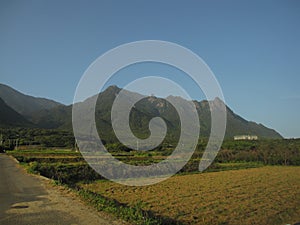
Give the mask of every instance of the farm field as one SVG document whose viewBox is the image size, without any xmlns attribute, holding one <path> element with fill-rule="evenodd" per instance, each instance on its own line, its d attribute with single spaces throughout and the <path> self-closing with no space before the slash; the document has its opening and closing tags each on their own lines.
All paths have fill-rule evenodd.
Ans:
<svg viewBox="0 0 300 225">
<path fill-rule="evenodd" d="M 59 184 L 67 185 L 80 193 L 84 200 L 99 210 L 106 211 L 134 224 L 192 224 L 294 224 L 300 221 L 300 190 L 300 166 L 267 166 L 258 161 L 251 161 L 215 162 L 202 174 L 194 170 L 199 164 L 198 158 L 192 159 L 183 170 L 173 177 L 159 184 L 143 187 L 132 187 L 119 185 L 108 181 L 98 174 L 85 162 L 80 153 L 70 149 L 23 149 L 6 152 L 15 157 L 29 172 L 38 174 L 53 179 Z M 153 151 L 149 153 L 129 151 L 131 152 L 115 152 L 115 157 L 127 163 L 136 165 L 152 163 L 164 157 L 160 151 Z M 146 210 L 149 214 L 145 215 Z"/>
<path fill-rule="evenodd" d="M 265 167 L 198 174 L 180 175 L 175 176 L 163 182 L 151 186 L 137 187 L 124 186 L 107 181 L 99 181 L 89 184 L 81 184 L 82 188 L 92 191 L 110 199 L 114 199 L 121 203 L 133 206 L 137 204 L 141 205 L 142 209 L 151 211 L 156 215 L 168 217 L 176 220 L 185 224 L 246 224 L 292 224 L 300 222 L 300 167 L 266 166 Z"/>
</svg>

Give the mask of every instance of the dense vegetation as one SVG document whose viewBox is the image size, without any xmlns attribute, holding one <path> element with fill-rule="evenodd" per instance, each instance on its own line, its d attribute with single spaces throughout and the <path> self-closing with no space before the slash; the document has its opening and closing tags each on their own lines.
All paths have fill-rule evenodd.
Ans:
<svg viewBox="0 0 300 225">
<path fill-rule="evenodd" d="M 72 132 L 62 130 L 58 130 L 34 128 L 0 128 L 0 141 L 4 149 L 11 150 L 21 148 L 38 148 L 53 147 L 74 148 L 75 142 L 74 136 Z"/>
<path fill-rule="evenodd" d="M 71 133 L 60 130 L 51 130 L 29 129 L 19 128 L 21 129 L 1 130 L 2 136 L 2 148 L 8 150 L 21 162 L 29 164 L 30 170 L 60 181 L 60 182 L 72 185 L 80 181 L 87 182 L 102 178 L 91 169 L 85 161 L 74 145 L 74 139 Z M 225 140 L 214 162 L 206 171 L 219 171 L 259 167 L 265 165 L 283 165 L 287 166 L 300 165 L 300 139 L 287 139 L 269 140 L 248 141 L 241 141 Z M 164 143 L 155 149 L 150 151 L 140 151 L 132 150 L 118 143 L 106 143 L 107 148 L 111 154 L 121 161 L 134 165 L 148 165 L 160 162 L 173 152 L 176 143 Z M 198 172 L 198 166 L 207 143 L 207 139 L 200 139 L 195 152 L 190 160 L 178 173 L 193 173 Z M 61 151 L 56 149 L 61 147 Z"/>
<path fill-rule="evenodd" d="M 253 141 L 236 141 L 229 139 L 223 141 L 223 144 L 215 160 L 216 163 L 239 162 L 259 162 L 268 165 L 300 165 L 300 139 L 265 139 Z M 8 129 L 0 128 L 0 147 L 7 150 L 20 149 L 29 149 L 60 148 L 64 148 L 76 150 L 76 144 L 72 132 L 61 130 L 30 128 L 12 128 Z M 103 142 L 110 153 L 130 162 L 138 161 L 141 163 L 147 164 L 159 161 L 172 153 L 177 143 L 173 142 L 165 141 L 155 149 L 150 151 L 134 151 L 123 145 L 118 142 L 111 143 L 103 140 Z M 197 165 L 207 144 L 207 138 L 200 138 L 197 148 L 192 158 L 190 166 L 187 170 L 190 171 L 194 171 L 198 168 L 192 164 Z"/>
</svg>

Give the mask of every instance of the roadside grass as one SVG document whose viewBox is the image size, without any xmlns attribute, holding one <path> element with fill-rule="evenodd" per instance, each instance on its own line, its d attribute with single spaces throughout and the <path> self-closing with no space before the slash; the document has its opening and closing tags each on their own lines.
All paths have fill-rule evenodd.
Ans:
<svg viewBox="0 0 300 225">
<path fill-rule="evenodd" d="M 173 219 L 169 218 L 165 216 L 154 215 L 151 211 L 143 210 L 143 201 L 138 201 L 134 203 L 128 204 L 121 203 L 114 199 L 104 197 L 104 196 L 86 189 L 78 187 L 77 192 L 81 198 L 83 198 L 89 204 L 95 208 L 99 211 L 104 211 L 113 214 L 119 218 L 132 223 L 140 225 L 181 225 L 182 223 Z"/>
</svg>

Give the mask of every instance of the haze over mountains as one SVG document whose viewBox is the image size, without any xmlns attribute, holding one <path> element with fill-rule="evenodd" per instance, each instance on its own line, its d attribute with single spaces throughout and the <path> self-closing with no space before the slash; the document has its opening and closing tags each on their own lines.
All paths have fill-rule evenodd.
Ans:
<svg viewBox="0 0 300 225">
<path fill-rule="evenodd" d="M 72 105 L 67 106 L 49 99 L 42 98 L 38 98 L 23 94 L 6 85 L 0 84 L 0 127 L 32 127 L 50 129 L 59 129 L 72 130 Z M 145 98 L 138 102 L 132 110 L 130 116 L 130 125 L 134 134 L 140 138 L 149 136 L 148 124 L 151 119 L 158 116 L 164 119 L 168 128 L 168 132 L 167 136 L 170 138 L 176 137 L 179 133 L 180 123 L 179 117 L 175 109 L 166 99 L 158 98 L 154 96 L 144 96 Z M 121 89 L 116 86 L 110 86 L 104 91 L 100 93 L 97 101 L 95 117 L 99 134 L 103 139 L 113 141 L 116 139 L 111 124 L 111 108 L 115 98 Z M 235 135 L 247 134 L 256 135 L 260 138 L 283 138 L 280 134 L 274 130 L 257 123 L 246 120 L 236 114 L 227 106 L 227 122 L 226 137 L 231 138 Z M 208 137 L 210 133 L 210 111 L 208 101 L 193 101 L 197 109 L 199 117 L 201 130 L 201 136 Z M 216 98 L 213 102 L 216 107 L 223 102 Z M 179 97 L 170 96 L 167 98 L 175 98 L 176 101 L 187 101 Z M 78 104 L 85 104 L 88 99 Z M 127 92 L 131 94 L 139 94 L 131 92 Z M 92 98 L 98 97 L 94 95 Z"/>
</svg>

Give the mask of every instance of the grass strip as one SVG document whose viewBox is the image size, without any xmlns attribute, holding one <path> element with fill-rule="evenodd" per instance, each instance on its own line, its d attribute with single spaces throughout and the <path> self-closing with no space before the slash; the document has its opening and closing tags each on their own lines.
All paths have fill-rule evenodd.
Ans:
<svg viewBox="0 0 300 225">
<path fill-rule="evenodd" d="M 139 202 L 132 206 L 126 205 L 128 204 L 121 203 L 113 199 L 110 199 L 99 194 L 83 188 L 77 186 L 76 189 L 77 193 L 89 204 L 95 208 L 99 211 L 104 211 L 112 214 L 126 221 L 139 225 L 179 225 L 184 224 L 173 219 L 161 216 L 156 215 L 155 216 L 153 212 L 144 210 L 142 208 L 143 203 Z"/>
</svg>

